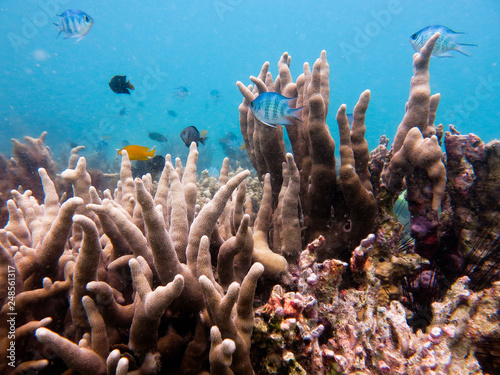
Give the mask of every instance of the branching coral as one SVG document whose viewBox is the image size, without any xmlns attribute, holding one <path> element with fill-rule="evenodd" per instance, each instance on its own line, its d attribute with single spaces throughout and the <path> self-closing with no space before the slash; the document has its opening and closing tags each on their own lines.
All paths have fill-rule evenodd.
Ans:
<svg viewBox="0 0 500 375">
<path fill-rule="evenodd" d="M 182 181 L 168 158 L 156 194 L 152 196 L 152 184 L 148 176 L 132 180 L 130 160 L 124 151 L 121 172 L 121 179 L 115 192 L 106 191 L 100 194 L 93 187 L 83 158 L 61 174 L 73 184 L 74 197 L 61 204 L 53 182 L 43 168 L 38 171 L 46 193 L 44 205 L 40 205 L 30 194 L 13 191 L 14 200 L 9 202 L 10 219 L 1 235 L 1 252 L 6 275 L 11 274 L 15 284 L 17 323 L 31 325 L 18 333 L 19 340 L 36 330 L 36 353 L 44 353 L 41 344 L 47 345 L 75 372 L 92 374 L 134 371 L 141 373 L 156 373 L 162 366 L 161 357 L 172 359 L 169 340 L 180 332 L 187 334 L 174 361 L 178 371 L 208 371 L 209 351 L 200 349 L 208 346 L 208 317 L 196 319 L 206 309 L 198 277 L 209 275 L 214 283 L 208 237 L 217 231 L 216 224 L 236 188 L 248 177 L 249 171 L 243 171 L 226 180 L 213 197 L 194 217 L 194 202 L 191 197 L 196 195 L 196 148 L 193 143 L 186 168 L 181 171 Z M 253 249 L 252 230 L 249 226 L 249 215 L 245 215 L 236 226 L 239 235 L 229 238 L 222 248 L 232 248 L 239 241 L 248 242 L 247 250 L 233 249 L 224 270 L 233 269 L 228 274 L 219 276 L 227 283 L 242 282 L 232 329 L 214 310 L 213 299 L 206 299 L 211 318 L 220 327 L 224 342 L 232 339 L 236 346 L 232 363 L 237 374 L 243 368 L 249 368 L 250 337 L 253 326 L 253 301 L 257 280 L 264 270 L 261 264 L 251 265 Z M 18 348 L 17 359 L 24 368 L 55 366 Z M 8 289 L 2 291 L 3 309 L 2 333 L 8 331 Z M 59 301 L 56 305 L 36 310 L 48 300 Z M 186 328 L 178 326 L 178 319 L 191 321 Z M 205 356 L 195 367 L 188 359 Z M 32 320 L 42 314 L 50 317 L 36 323 Z M 217 355 L 212 355 L 214 369 L 219 361 Z M 2 341 L 2 350 L 7 351 L 9 341 Z M 2 360 L 2 370 L 13 370 Z M 214 351 L 220 345 L 214 335 Z M 233 202 L 238 206 L 242 204 L 240 197 Z M 117 345 L 121 351 L 112 350 Z"/>
<path fill-rule="evenodd" d="M 43 199 L 44 195 L 41 182 L 39 178 L 37 172 L 39 168 L 44 168 L 47 172 L 50 178 L 54 179 L 56 174 L 55 164 L 52 158 L 50 150 L 44 142 L 48 132 L 44 132 L 38 139 L 30 137 L 24 137 L 25 144 L 12 138 L 13 147 L 12 152 L 12 158 L 6 159 L 2 154 L 0 156 L 0 226 L 4 226 L 7 220 L 7 213 L 5 210 L 5 204 L 10 197 L 10 190 L 17 189 L 21 186 L 25 190 L 30 190 L 32 195 L 40 201 Z"/>
<path fill-rule="evenodd" d="M 363 91 L 354 109 L 354 121 L 350 127 L 343 104 L 336 113 L 340 142 L 340 170 L 336 172 L 335 145 L 326 121 L 329 105 L 329 69 L 325 52 L 293 82 L 290 72 L 291 57 L 285 52 L 278 63 L 279 74 L 274 81 L 265 62 L 258 77 L 250 77 L 256 88 L 237 83 L 244 98 L 239 108 L 241 130 L 257 179 L 246 170 L 230 171 L 228 158 L 223 162 L 218 180 L 205 173 L 197 180 L 197 147 L 191 143 L 186 165 L 168 155 L 158 182 L 148 174 L 134 179 L 128 153 L 123 150 L 120 177 L 114 191 L 100 189 L 76 148 L 61 178 L 73 188 L 59 195 L 51 169 L 37 168 L 44 195 L 14 189 L 5 206 L 10 218 L 0 233 L 0 372 L 10 374 L 42 370 L 46 373 L 117 374 L 349 374 L 482 374 L 482 369 L 498 373 L 497 348 L 488 353 L 487 347 L 500 342 L 498 263 L 498 184 L 500 160 L 498 141 L 485 145 L 474 135 L 461 136 L 453 127 L 444 140 L 446 155 L 441 149 L 442 126 L 434 126 L 440 95 L 430 95 L 428 66 L 437 34 L 413 57 L 414 69 L 407 109 L 390 150 L 386 136 L 370 155 L 365 137 L 365 123 L 371 92 Z M 282 128 L 268 128 L 255 119 L 248 107 L 259 93 L 275 91 L 287 97 L 297 97 L 297 106 L 304 106 L 302 121 L 286 127 L 293 154 L 286 152 Z M 404 186 L 411 216 L 409 233 L 397 222 L 392 207 Z M 419 313 L 416 298 L 427 298 L 427 327 L 409 327 Z M 45 158 L 43 136 L 40 141 L 27 142 Z M 432 297 L 424 288 L 441 287 Z M 401 291 L 400 284 L 412 286 Z"/>
<path fill-rule="evenodd" d="M 285 52 L 279 63 L 279 74 L 274 83 L 268 70 L 269 64 L 265 63 L 258 77 L 250 77 L 256 87 L 252 92 L 252 87 L 245 87 L 240 81 L 237 84 L 244 97 L 240 109 L 240 126 L 250 158 L 260 177 L 269 172 L 275 207 L 279 196 L 280 185 L 283 180 L 281 162 L 285 161 L 285 151 L 282 130 L 268 127 L 256 120 L 249 108 L 249 103 L 254 100 L 258 93 L 269 91 L 278 92 L 288 97 L 297 97 L 297 106 L 305 106 L 302 123 L 286 126 L 300 178 L 300 197 L 306 240 L 311 240 L 322 234 L 327 240 L 327 246 L 322 249 L 323 257 L 332 256 L 348 259 L 344 249 L 354 248 L 370 231 L 374 223 L 377 207 L 372 193 L 368 163 L 370 156 L 364 136 L 365 129 L 364 120 L 370 96 L 368 91 L 363 93 L 354 110 L 355 121 L 352 132 L 349 128 L 343 107 L 344 115 L 339 118 L 339 130 L 341 134 L 341 154 L 342 166 L 340 178 L 338 181 L 335 165 L 335 144 L 326 123 L 329 103 L 329 68 L 324 50 L 320 58 L 315 63 L 311 72 L 309 65 L 304 64 L 304 72 L 293 84 L 289 68 L 290 58 Z"/>
</svg>

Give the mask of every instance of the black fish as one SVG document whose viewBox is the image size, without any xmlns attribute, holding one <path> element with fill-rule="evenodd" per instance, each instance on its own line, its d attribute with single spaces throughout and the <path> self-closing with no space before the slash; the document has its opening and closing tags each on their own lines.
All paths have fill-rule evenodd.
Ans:
<svg viewBox="0 0 500 375">
<path fill-rule="evenodd" d="M 167 142 L 167 137 L 166 137 L 160 133 L 156 132 L 150 132 L 148 135 L 150 139 L 160 142 Z"/>
<path fill-rule="evenodd" d="M 137 160 L 132 168 L 132 172 L 134 177 L 140 177 L 148 173 L 152 174 L 153 179 L 157 179 L 161 173 L 164 167 L 165 163 L 165 159 L 162 155 L 157 155 L 147 161 Z"/>
<path fill-rule="evenodd" d="M 195 126 L 187 126 L 180 134 L 180 135 L 186 146 L 189 147 L 192 142 L 195 142 L 198 147 L 198 141 L 205 145 L 205 142 L 208 137 L 205 137 L 207 131 L 205 130 L 202 131 L 201 134 Z"/>
<path fill-rule="evenodd" d="M 125 76 L 116 75 L 110 80 L 109 85 L 112 91 L 118 94 L 130 94 L 130 93 L 129 89 L 134 90 L 135 90 L 134 86 L 128 81 L 126 80 L 126 76 L 124 75 Z"/>
<path fill-rule="evenodd" d="M 174 117 L 174 118 L 178 116 L 178 115 L 175 111 L 171 110 L 168 110 L 167 113 L 169 116 Z"/>
</svg>

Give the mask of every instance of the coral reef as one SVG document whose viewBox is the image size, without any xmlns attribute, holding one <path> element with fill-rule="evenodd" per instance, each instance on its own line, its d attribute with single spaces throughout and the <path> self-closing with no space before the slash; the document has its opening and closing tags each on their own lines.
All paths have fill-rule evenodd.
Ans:
<svg viewBox="0 0 500 375">
<path fill-rule="evenodd" d="M 322 244 L 312 244 L 301 254 L 300 273 L 297 292 L 285 292 L 281 286 L 275 286 L 267 304 L 256 311 L 256 317 L 252 355 L 257 373 L 290 374 L 441 374 L 445 373 L 472 374 L 483 373 L 475 356 L 466 354 L 473 351 L 477 342 L 498 334 L 498 319 L 492 319 L 490 314 L 499 312 L 500 304 L 497 298 L 500 286 L 498 282 L 489 290 L 479 293 L 472 293 L 467 289 L 468 277 L 461 278 L 455 283 L 442 301 L 433 305 L 434 317 L 427 334 L 420 331 L 414 334 L 406 321 L 406 311 L 401 303 L 393 301 L 386 307 L 380 305 L 377 299 L 380 282 L 374 275 L 373 269 L 365 274 L 365 286 L 360 289 L 339 290 L 342 274 L 347 264 L 335 260 L 317 261 L 316 252 Z"/>
<path fill-rule="evenodd" d="M 25 182 L 1 186 L 9 219 L 0 231 L 0 372 L 7 374 L 263 374 L 463 374 L 499 373 L 500 313 L 498 187 L 500 160 L 498 140 L 485 145 L 474 134 L 460 135 L 453 126 L 446 134 L 434 124 L 440 94 L 431 95 L 428 67 L 437 34 L 413 57 L 414 72 L 406 111 L 391 148 L 385 135 L 370 154 L 365 137 L 370 90 L 362 93 L 355 107 L 352 127 L 348 123 L 345 104 L 335 113 L 340 137 L 340 171 L 336 170 L 335 145 L 326 121 L 329 105 L 329 69 L 325 52 L 293 82 L 290 73 L 290 56 L 285 53 L 278 62 L 279 74 L 274 81 L 265 62 L 258 77 L 250 77 L 256 88 L 237 83 L 244 97 L 239 109 L 241 130 L 256 178 L 247 170 L 230 171 L 230 159 L 224 159 L 218 180 L 205 172 L 197 179 L 198 151 L 194 142 L 185 163 L 166 155 L 157 178 L 147 174 L 137 177 L 126 152 L 122 152 L 121 168 L 113 192 L 99 184 L 104 180 L 90 171 L 78 147 L 72 151 L 68 167 L 57 178 L 43 139 L 27 141 L 35 155 L 27 168 L 20 153 L 11 161 L 1 159 L 0 172 L 10 181 L 17 174 L 39 186 L 36 194 L 17 187 Z M 288 97 L 298 96 L 297 106 L 305 106 L 301 123 L 285 127 L 294 154 L 286 152 L 283 128 L 267 127 L 254 118 L 249 106 L 259 93 L 272 90 Z M 399 223 L 395 203 L 403 194 L 411 215 L 408 223 Z M 35 167 L 37 176 L 21 174 Z"/>
<path fill-rule="evenodd" d="M 183 349 L 176 365 L 186 373 L 202 373 L 205 362 L 201 357 L 198 364 L 193 365 L 190 356 L 205 356 L 208 363 L 209 352 L 196 342 L 206 338 L 211 324 L 218 327 L 225 339 L 235 343 L 233 368 L 239 373 L 242 360 L 248 368 L 250 340 L 253 324 L 253 292 L 263 268 L 261 264 L 247 262 L 246 269 L 234 266 L 242 286 L 229 279 L 228 295 L 222 300 L 232 299 L 231 305 L 223 303 L 221 308 L 217 308 L 217 295 L 223 291 L 214 278 L 210 258 L 210 236 L 233 191 L 248 175 L 248 171 L 242 171 L 226 181 L 207 204 L 194 216 L 189 217 L 195 208 L 188 189 L 196 177 L 197 150 L 193 143 L 182 180 L 168 160 L 153 197 L 151 176 L 133 179 L 131 165 L 126 152 L 123 157 L 120 180 L 114 193 L 103 191 L 101 197 L 91 183 L 84 158 L 80 158 L 74 168 L 65 170 L 60 176 L 73 184 L 74 197 L 61 204 L 54 184 L 44 169 L 39 170 L 45 194 L 44 204 L 40 205 L 28 195 L 13 190 L 14 200 L 9 201 L 10 219 L 2 233 L 1 247 L 4 273 L 16 282 L 11 291 L 6 280 L 2 296 L 2 371 L 6 372 L 22 362 L 24 370 L 47 367 L 49 372 L 56 373 L 55 364 L 36 357 L 41 351 L 20 348 L 16 340 L 16 363 L 6 362 L 8 346 L 8 317 L 15 311 L 16 329 L 12 334 L 18 340 L 34 332 L 39 343 L 52 350 L 70 368 L 78 373 L 99 374 L 126 368 L 146 373 L 154 371 L 170 353 L 170 337 L 179 336 L 174 326 L 187 319 L 192 322 L 181 329 L 188 336 L 179 343 Z M 197 318 L 205 309 L 201 285 L 207 296 L 208 317 Z M 235 304 L 235 326 L 227 325 Z M 248 215 L 241 220 L 248 227 Z M 165 206 L 155 204 L 160 198 Z M 229 261 L 225 267 L 234 267 Z M 37 320 L 41 316 L 51 317 Z"/>
<path fill-rule="evenodd" d="M 364 120 L 370 97 L 370 91 L 363 92 L 354 110 L 354 122 L 351 130 L 348 125 L 344 105 L 337 115 L 341 140 L 341 168 L 338 180 L 335 165 L 335 144 L 326 123 L 329 103 L 329 68 L 326 58 L 326 52 L 322 51 L 321 58 L 315 62 L 311 73 L 309 65 L 304 63 L 304 73 L 298 78 L 296 83 L 292 82 L 289 66 L 291 58 L 285 52 L 279 63 L 279 75 L 273 83 L 268 63 L 264 64 L 258 77 L 250 77 L 255 84 L 255 89 L 245 86 L 240 82 L 236 83 L 245 98 L 240 106 L 240 126 L 251 162 L 260 176 L 270 173 L 273 197 L 273 207 L 276 206 L 283 179 L 282 174 L 282 163 L 286 158 L 282 129 L 275 129 L 260 125 L 249 109 L 249 105 L 259 93 L 269 91 L 278 92 L 287 97 L 297 97 L 297 106 L 305 106 L 302 124 L 286 126 L 300 177 L 300 199 L 305 229 L 305 240 L 310 241 L 322 234 L 327 240 L 328 245 L 324 247 L 322 258 L 331 257 L 346 258 L 345 248 L 353 248 L 372 230 L 377 209 L 368 171 L 369 151 L 364 135 L 365 129 Z"/>
<path fill-rule="evenodd" d="M 8 218 L 6 207 L 7 200 L 11 198 L 9 193 L 13 189 L 29 189 L 34 197 L 40 201 L 43 200 L 44 195 L 41 183 L 37 172 L 39 168 L 44 168 L 53 180 L 56 174 L 56 168 L 49 149 L 44 142 L 48 132 L 44 132 L 38 139 L 30 137 L 24 137 L 25 144 L 13 138 L 12 141 L 13 145 L 12 156 L 9 160 L 4 156 L 0 154 L 0 226 L 4 227 Z"/>
</svg>

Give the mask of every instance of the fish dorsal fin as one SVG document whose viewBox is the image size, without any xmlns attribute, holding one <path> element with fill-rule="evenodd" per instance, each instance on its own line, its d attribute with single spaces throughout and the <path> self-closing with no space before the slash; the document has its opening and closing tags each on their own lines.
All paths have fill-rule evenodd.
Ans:
<svg viewBox="0 0 500 375">
<path fill-rule="evenodd" d="M 464 32 L 458 32 L 451 29 L 447 28 L 443 26 L 443 28 L 448 29 L 446 30 L 453 34 L 467 34 Z"/>
</svg>

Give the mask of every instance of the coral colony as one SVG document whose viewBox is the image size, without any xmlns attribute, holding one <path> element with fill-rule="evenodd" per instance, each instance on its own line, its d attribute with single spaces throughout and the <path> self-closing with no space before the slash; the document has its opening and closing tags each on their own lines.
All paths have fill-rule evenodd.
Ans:
<svg viewBox="0 0 500 375">
<path fill-rule="evenodd" d="M 226 157 L 217 180 L 205 171 L 197 181 L 197 146 L 192 142 L 186 165 L 168 155 L 159 180 L 154 182 L 149 174 L 134 180 L 129 155 L 123 150 L 121 169 L 114 191 L 103 188 L 103 174 L 90 174 L 78 147 L 72 151 L 68 169 L 58 175 L 43 138 L 26 138 L 27 145 L 14 140 L 13 159 L 0 159 L 2 214 L 5 225 L 0 231 L 1 280 L 0 367 L 1 374 L 397 374 L 479 374 L 500 372 L 500 297 L 498 237 L 500 142 L 485 144 L 473 134 L 462 135 L 453 127 L 445 134 L 442 126 L 433 126 L 440 94 L 431 95 L 428 66 L 438 33 L 414 57 L 414 70 L 406 112 L 390 147 L 386 136 L 370 154 L 365 137 L 365 116 L 371 92 L 363 91 L 355 108 L 351 128 L 343 104 L 336 115 L 340 137 L 340 171 L 336 172 L 335 145 L 325 120 L 329 107 L 329 71 L 326 52 L 293 83 L 288 53 L 279 60 L 279 74 L 274 81 L 265 63 L 250 87 L 237 82 L 244 99 L 239 108 L 241 130 L 248 155 L 258 177 L 252 178 L 248 169 L 230 173 Z M 296 108 L 304 106 L 301 123 L 285 126 L 294 154 L 285 152 L 283 127 L 273 128 L 258 122 L 249 108 L 257 94 L 270 91 L 297 98 Z M 398 222 L 396 201 L 404 190 L 410 216 L 408 224 Z"/>
</svg>

